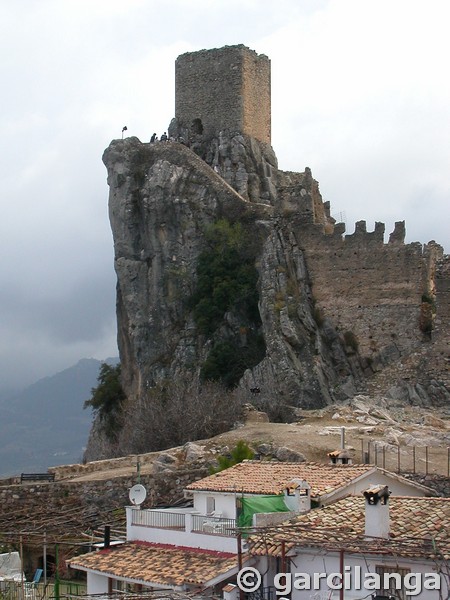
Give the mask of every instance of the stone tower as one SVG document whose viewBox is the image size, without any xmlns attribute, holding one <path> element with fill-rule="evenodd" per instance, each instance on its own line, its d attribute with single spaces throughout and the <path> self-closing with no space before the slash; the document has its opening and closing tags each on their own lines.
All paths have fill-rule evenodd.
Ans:
<svg viewBox="0 0 450 600">
<path fill-rule="evenodd" d="M 246 134 L 264 143 L 271 144 L 271 106 L 270 61 L 267 56 L 258 54 L 244 45 L 239 45 L 182 54 L 176 61 L 175 72 L 176 101 L 175 116 L 179 127 L 190 130 L 194 134 L 202 134 L 206 136 L 217 136 L 220 131 Z"/>
</svg>

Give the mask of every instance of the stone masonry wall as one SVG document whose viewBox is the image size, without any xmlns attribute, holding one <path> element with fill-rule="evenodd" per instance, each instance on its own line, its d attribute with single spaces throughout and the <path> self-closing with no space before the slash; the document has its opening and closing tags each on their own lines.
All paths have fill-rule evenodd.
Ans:
<svg viewBox="0 0 450 600">
<path fill-rule="evenodd" d="M 243 107 L 243 128 L 242 132 L 268 144 L 271 144 L 271 85 L 270 62 L 266 56 L 257 54 L 246 50 L 243 54 L 243 80 L 242 85 Z"/>
<path fill-rule="evenodd" d="M 377 223 L 374 232 L 367 232 L 365 221 L 357 223 L 354 235 L 342 236 L 344 224 L 336 225 L 333 235 L 324 235 L 324 228 L 320 226 L 299 227 L 298 233 L 299 243 L 305 254 L 317 312 L 321 318 L 329 318 L 335 325 L 342 338 L 346 340 L 349 351 L 358 349 L 367 367 L 374 370 L 409 352 L 425 338 L 420 328 L 422 296 L 430 289 L 428 268 L 429 248 L 423 249 L 420 243 L 404 244 L 404 223 L 397 224 L 388 244 L 383 243 L 384 224 Z"/>
<path fill-rule="evenodd" d="M 435 305 L 436 316 L 434 322 L 434 328 L 432 333 L 433 347 L 433 351 L 432 358 L 430 362 L 430 370 L 434 377 L 443 381 L 446 386 L 450 388 L 450 256 L 444 256 L 438 261 L 436 270 Z"/>
<path fill-rule="evenodd" d="M 27 508 L 31 516 L 37 507 L 47 506 L 49 512 L 57 511 L 58 507 L 78 504 L 81 510 L 85 509 L 91 512 L 92 506 L 103 509 L 111 509 L 117 507 L 123 507 L 129 504 L 128 491 L 136 482 L 136 476 L 116 477 L 112 475 L 111 479 L 78 482 L 72 481 L 61 481 L 53 483 L 35 483 L 0 485 L 0 520 L 8 510 L 13 513 L 15 508 Z M 205 466 L 186 469 L 168 470 L 158 473 L 141 475 L 141 483 L 146 487 L 148 494 L 144 507 L 148 508 L 155 505 L 169 505 L 183 498 L 183 489 L 192 482 L 208 474 L 208 470 Z"/>
<path fill-rule="evenodd" d="M 266 56 L 258 54 L 242 45 L 183 54 L 177 58 L 175 69 L 176 104 L 175 116 L 181 127 L 192 128 L 197 119 L 197 130 L 193 129 L 193 134 L 216 135 L 223 130 L 247 134 L 259 140 L 270 144 L 271 136 L 270 124 L 271 118 L 270 93 L 270 61 Z"/>
</svg>

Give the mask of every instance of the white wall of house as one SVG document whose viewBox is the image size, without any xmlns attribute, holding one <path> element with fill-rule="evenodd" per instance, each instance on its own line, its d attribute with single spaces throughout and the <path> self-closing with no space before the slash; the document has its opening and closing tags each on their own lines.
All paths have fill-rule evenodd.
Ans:
<svg viewBox="0 0 450 600">
<path fill-rule="evenodd" d="M 195 510 L 204 515 L 209 514 L 214 511 L 220 513 L 223 518 L 227 518 L 236 519 L 236 499 L 237 495 L 232 493 L 219 493 L 200 491 L 193 493 L 193 498 L 194 510 Z"/>
<path fill-rule="evenodd" d="M 432 561 L 404 559 L 400 557 L 349 555 L 344 554 L 344 572 L 351 575 L 351 589 L 346 589 L 344 594 L 345 600 L 356 600 L 366 596 L 371 597 L 372 592 L 364 587 L 365 573 L 376 573 L 376 566 L 394 570 L 405 569 L 412 573 L 421 573 L 422 582 L 426 581 L 425 573 L 436 573 L 436 566 Z M 338 552 L 329 552 L 315 548 L 297 550 L 296 556 L 290 556 L 291 562 L 289 567 L 292 577 L 292 600 L 308 600 L 318 592 L 326 595 L 329 600 L 339 600 L 340 596 L 339 590 L 329 591 L 325 578 L 320 579 L 320 590 L 316 589 L 302 590 L 296 589 L 294 583 L 296 579 L 302 584 L 305 580 L 300 574 L 309 574 L 312 584 L 314 574 L 326 573 L 327 575 L 340 572 L 340 556 Z M 276 561 L 274 557 L 269 558 L 269 565 L 266 557 L 260 557 L 257 564 L 257 568 L 261 573 L 265 573 L 263 586 L 274 586 L 274 575 L 276 571 Z M 441 596 L 439 590 L 422 590 L 420 594 L 409 597 L 423 600 L 437 600 L 448 597 L 449 587 L 448 579 L 441 577 Z M 356 589 L 356 565 L 360 568 L 362 588 Z M 416 585 L 416 581 L 411 581 L 412 585 Z M 282 596 L 288 596 L 284 592 Z"/>
<path fill-rule="evenodd" d="M 192 517 L 190 513 L 185 514 L 186 526 L 185 530 L 176 530 L 164 528 L 150 527 L 132 524 L 132 514 L 136 507 L 126 507 L 127 523 L 127 541 L 141 541 L 199 548 L 216 551 L 235 553 L 237 552 L 237 539 L 233 536 L 227 536 L 205 533 L 191 531 Z"/>
<path fill-rule="evenodd" d="M 108 577 L 103 575 L 87 571 L 87 594 L 101 594 L 108 593 Z"/>
<path fill-rule="evenodd" d="M 361 495 L 366 489 L 372 485 L 387 485 L 390 491 L 392 496 L 401 496 L 424 497 L 425 493 L 420 489 L 406 481 L 397 480 L 395 477 L 390 477 L 381 471 L 377 470 L 373 473 L 366 474 L 337 491 L 321 497 L 321 503 L 325 505 L 331 504 L 337 500 L 349 495 Z"/>
</svg>

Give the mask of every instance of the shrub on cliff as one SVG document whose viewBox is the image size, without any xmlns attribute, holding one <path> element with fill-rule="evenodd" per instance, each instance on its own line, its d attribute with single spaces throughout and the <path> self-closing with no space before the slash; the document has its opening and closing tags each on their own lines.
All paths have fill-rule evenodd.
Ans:
<svg viewBox="0 0 450 600">
<path fill-rule="evenodd" d="M 91 390 L 92 397 L 84 402 L 84 408 L 92 407 L 95 417 L 99 418 L 99 425 L 109 439 L 114 439 L 121 427 L 121 417 L 123 401 L 125 400 L 125 395 L 120 382 L 120 364 L 113 366 L 103 362 L 100 367 L 99 374 L 97 379 L 98 385 Z"/>
<path fill-rule="evenodd" d="M 232 388 L 237 385 L 246 370 L 255 366 L 261 361 L 265 353 L 265 343 L 262 335 L 250 331 L 247 335 L 247 340 L 245 345 L 240 345 L 236 339 L 229 339 L 216 342 L 213 346 L 201 369 L 201 379 L 204 381 L 219 381 L 228 389 Z"/>
<path fill-rule="evenodd" d="M 261 322 L 258 307 L 258 293 L 257 289 L 258 273 L 255 266 L 255 251 L 240 223 L 230 224 L 226 219 L 221 219 L 206 229 L 205 233 L 206 247 L 199 255 L 197 266 L 197 288 L 191 300 L 194 317 L 199 331 L 210 336 L 220 324 L 226 312 L 232 310 L 239 313 L 244 319 L 259 325 Z"/>
<path fill-rule="evenodd" d="M 260 332 L 261 321 L 258 305 L 259 296 L 257 285 L 259 275 L 255 265 L 261 241 L 256 231 L 249 232 L 241 223 L 231 223 L 224 218 L 205 229 L 205 248 L 199 255 L 197 266 L 197 281 L 196 290 L 190 301 L 195 321 L 199 332 L 214 339 L 212 348 L 201 370 L 202 381 L 219 381 L 228 389 L 234 387 L 248 368 L 252 368 L 262 360 L 266 351 L 264 339 Z M 225 320 L 226 313 L 232 314 L 232 319 Z M 225 333 L 221 328 L 225 324 Z M 230 327 L 230 321 L 235 323 Z"/>
</svg>

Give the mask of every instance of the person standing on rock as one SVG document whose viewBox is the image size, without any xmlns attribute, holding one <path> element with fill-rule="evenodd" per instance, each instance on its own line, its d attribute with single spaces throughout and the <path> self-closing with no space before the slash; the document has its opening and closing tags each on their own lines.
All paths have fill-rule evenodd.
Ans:
<svg viewBox="0 0 450 600">
<path fill-rule="evenodd" d="M 168 139 L 167 134 L 165 131 L 161 136 L 161 141 L 167 141 Z"/>
<path fill-rule="evenodd" d="M 156 133 L 153 133 L 152 137 L 151 135 L 150 143 L 155 143 L 153 142 L 157 141 L 157 137 Z"/>
</svg>

